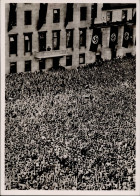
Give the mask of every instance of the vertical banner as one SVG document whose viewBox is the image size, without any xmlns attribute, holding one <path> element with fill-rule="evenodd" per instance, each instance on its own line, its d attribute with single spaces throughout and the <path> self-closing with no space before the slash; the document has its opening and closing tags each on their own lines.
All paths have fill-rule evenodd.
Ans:
<svg viewBox="0 0 140 196">
<path fill-rule="evenodd" d="M 46 16 L 47 12 L 48 3 L 40 3 L 39 17 L 39 19 L 37 25 L 37 30 L 38 30 L 42 27 L 46 20 Z"/>
<path fill-rule="evenodd" d="M 109 47 L 111 48 L 115 48 L 116 44 L 117 46 L 118 36 L 118 27 L 116 26 L 112 26 L 110 30 L 110 38 Z"/>
<path fill-rule="evenodd" d="M 94 24 L 94 21 L 97 16 L 97 3 L 94 3 L 91 8 L 91 28 Z"/>
<path fill-rule="evenodd" d="M 126 48 L 128 48 L 128 47 L 129 44 L 133 44 L 133 28 L 128 26 L 129 25 L 125 25 L 124 28 L 123 38 L 123 42 L 122 46 Z"/>
<path fill-rule="evenodd" d="M 10 7 L 9 16 L 8 29 L 8 33 L 13 27 L 14 26 L 16 25 L 16 10 L 17 4 L 15 3 L 10 3 Z"/>
<path fill-rule="evenodd" d="M 91 40 L 90 51 L 96 52 L 98 47 L 98 44 L 101 44 L 102 39 L 102 35 L 101 30 L 100 28 L 94 28 L 93 31 L 92 39 Z"/>
<path fill-rule="evenodd" d="M 66 12 L 66 16 L 64 26 L 66 27 L 69 21 L 72 21 L 73 17 L 73 3 L 67 3 Z"/>
</svg>

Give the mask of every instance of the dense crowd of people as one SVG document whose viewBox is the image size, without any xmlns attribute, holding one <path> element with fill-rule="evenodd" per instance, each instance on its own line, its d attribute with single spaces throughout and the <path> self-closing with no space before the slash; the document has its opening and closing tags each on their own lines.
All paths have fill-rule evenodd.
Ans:
<svg viewBox="0 0 140 196">
<path fill-rule="evenodd" d="M 135 117 L 136 113 L 135 108 L 135 90 L 136 86 L 135 81 L 135 73 L 136 61 L 134 57 L 130 58 L 117 59 L 103 62 L 101 66 L 90 65 L 76 70 L 66 70 L 45 72 L 25 73 L 19 73 L 6 75 L 5 96 L 6 103 L 5 112 L 5 188 L 9 189 L 30 190 L 28 189 L 61 190 L 135 190 L 135 144 L 136 140 L 135 125 Z"/>
</svg>

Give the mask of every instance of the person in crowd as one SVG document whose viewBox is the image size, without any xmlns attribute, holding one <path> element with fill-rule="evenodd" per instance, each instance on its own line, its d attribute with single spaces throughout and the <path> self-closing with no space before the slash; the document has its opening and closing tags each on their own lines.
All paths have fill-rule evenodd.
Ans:
<svg viewBox="0 0 140 196">
<path fill-rule="evenodd" d="M 135 190 L 135 87 L 135 58 L 114 59 L 110 61 L 100 62 L 100 66 L 87 64 L 88 68 L 79 68 L 76 70 L 63 70 L 44 72 L 10 74 L 6 75 L 5 96 L 6 103 L 5 110 L 5 174 L 6 178 L 5 185 L 6 189 L 33 190 L 33 189 L 42 190 L 117 190 Z"/>
</svg>

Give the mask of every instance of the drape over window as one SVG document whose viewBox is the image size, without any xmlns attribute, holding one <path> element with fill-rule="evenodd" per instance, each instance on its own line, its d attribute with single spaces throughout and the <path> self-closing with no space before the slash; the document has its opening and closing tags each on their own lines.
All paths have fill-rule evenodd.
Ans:
<svg viewBox="0 0 140 196">
<path fill-rule="evenodd" d="M 91 8 L 91 28 L 94 24 L 94 21 L 97 16 L 97 3 L 94 3 Z"/>
<path fill-rule="evenodd" d="M 96 52 L 98 47 L 98 44 L 102 44 L 102 36 L 101 29 L 99 28 L 93 28 L 93 33 L 91 41 L 90 50 L 91 51 Z"/>
<path fill-rule="evenodd" d="M 46 21 L 47 10 L 48 4 L 49 3 L 40 3 L 39 17 L 39 19 L 37 25 L 37 30 L 39 30 L 43 25 Z"/>
<path fill-rule="evenodd" d="M 110 30 L 110 36 L 109 47 L 111 48 L 115 48 L 115 45 L 117 45 L 118 39 L 118 27 L 116 26 L 112 26 Z"/>
<path fill-rule="evenodd" d="M 12 26 L 16 26 L 16 10 L 17 4 L 15 3 L 10 3 L 10 7 L 9 16 L 8 28 L 8 32 L 14 27 Z"/>
<path fill-rule="evenodd" d="M 68 23 L 69 22 L 73 20 L 73 3 L 67 3 L 66 14 L 65 22 L 64 26 L 66 27 Z"/>
</svg>

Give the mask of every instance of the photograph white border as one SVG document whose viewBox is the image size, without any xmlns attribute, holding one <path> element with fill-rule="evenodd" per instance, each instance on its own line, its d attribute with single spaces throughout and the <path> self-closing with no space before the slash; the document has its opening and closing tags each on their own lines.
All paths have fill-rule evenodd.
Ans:
<svg viewBox="0 0 140 196">
<path fill-rule="evenodd" d="M 1 0 L 1 7 L 0 5 L 1 11 L 0 13 L 1 17 L 1 43 L 1 96 L 1 181 L 1 186 L 0 195 L 131 195 L 129 196 L 136 195 L 136 196 L 140 195 L 140 117 L 140 64 L 140 53 L 140 0 L 92 0 L 69 0 L 71 1 L 65 0 Z M 4 142 L 5 138 L 5 3 L 42 3 L 40 2 L 53 3 L 69 3 L 67 2 L 74 3 L 108 3 L 136 3 L 137 8 L 136 15 L 137 19 L 136 24 L 136 74 L 136 190 L 134 191 L 115 191 L 117 190 L 111 191 L 92 191 L 66 190 L 63 191 L 59 190 L 56 191 L 52 190 L 5 190 L 4 182 L 5 182 L 4 178 L 5 174 L 4 168 L 5 154 Z"/>
</svg>

